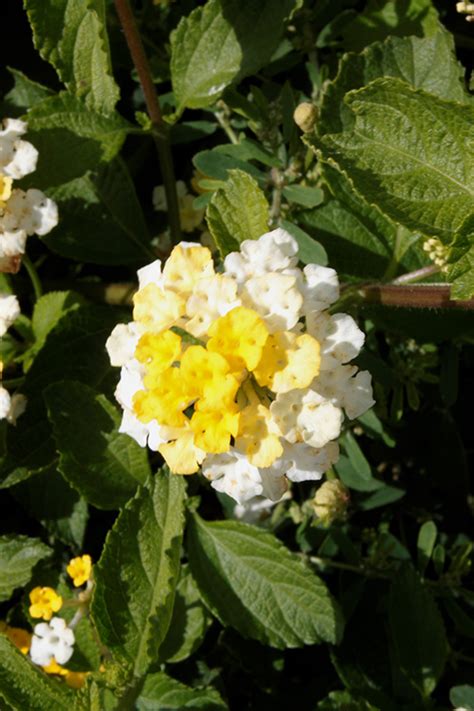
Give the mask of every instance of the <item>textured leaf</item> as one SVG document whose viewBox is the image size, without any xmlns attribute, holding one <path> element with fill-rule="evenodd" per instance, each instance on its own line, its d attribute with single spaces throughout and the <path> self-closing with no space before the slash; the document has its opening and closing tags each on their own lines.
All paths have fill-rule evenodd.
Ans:
<svg viewBox="0 0 474 711">
<path fill-rule="evenodd" d="M 467 711 L 474 711 L 474 686 L 466 685 L 462 685 L 451 688 L 449 697 L 452 704 L 456 707 L 463 707 Z"/>
<path fill-rule="evenodd" d="M 437 528 L 434 521 L 426 521 L 420 528 L 417 541 L 418 561 L 418 567 L 421 573 L 423 574 L 430 560 L 433 551 L 437 536 Z"/>
<path fill-rule="evenodd" d="M 225 186 L 214 194 L 207 209 L 206 215 L 207 225 L 223 257 L 230 252 L 238 250 L 241 242 L 247 239 L 256 239 L 268 231 L 269 211 L 268 204 L 264 195 L 254 180 L 248 174 L 238 170 L 231 170 Z"/>
<path fill-rule="evenodd" d="M 88 501 L 98 508 L 117 509 L 133 496 L 139 483 L 144 483 L 150 473 L 146 449 L 142 448 L 129 436 L 118 432 L 121 417 L 116 407 L 110 403 L 104 395 L 100 395 L 83 383 L 67 380 L 49 386 L 45 392 L 45 399 L 58 451 L 60 455 L 58 469 L 71 486 L 77 490 Z"/>
<path fill-rule="evenodd" d="M 286 220 L 281 220 L 281 226 L 286 230 L 294 237 L 298 244 L 298 259 L 305 264 L 319 264 L 325 266 L 329 263 L 326 251 L 319 241 L 314 239 L 306 232 L 296 225 Z"/>
<path fill-rule="evenodd" d="M 105 24 L 105 4 L 103 0 L 23 0 L 32 29 L 35 46 L 43 58 L 54 66 L 61 80 L 71 92 L 84 99 L 88 107 L 103 113 L 111 113 L 119 97 L 119 91 L 112 76 L 109 47 Z"/>
<path fill-rule="evenodd" d="M 267 64 L 278 44 L 285 28 L 284 21 L 295 7 L 295 0 L 266 0 L 256 3 L 252 0 L 209 0 L 204 6 L 196 8 L 188 17 L 182 18 L 178 26 L 171 36 L 171 77 L 179 114 L 185 108 L 201 108 L 214 103 L 225 88 L 232 82 L 254 73 Z"/>
<path fill-rule="evenodd" d="M 152 258 L 153 254 L 149 245 L 150 237 L 145 219 L 129 172 L 124 162 L 117 158 L 95 172 L 76 179 L 57 188 L 49 191 L 49 195 L 57 201 L 61 217 L 59 224 L 52 232 L 42 238 L 51 250 L 63 256 L 77 260 L 100 264 L 136 264 Z"/>
<path fill-rule="evenodd" d="M 57 186 L 81 176 L 101 163 L 109 161 L 117 154 L 131 125 L 117 114 L 105 116 L 90 109 L 82 100 L 67 92 L 62 92 L 35 105 L 28 113 L 28 138 L 39 151 L 39 158 L 37 168 L 32 177 L 27 179 L 25 183 L 41 189 Z"/>
<path fill-rule="evenodd" d="M 325 165 L 322 174 L 335 197 L 313 210 L 301 213 L 302 223 L 312 228 L 327 252 L 330 265 L 351 280 L 355 278 L 363 279 L 374 278 L 379 279 L 390 270 L 394 271 L 387 276 L 394 277 L 398 271 L 410 271 L 425 265 L 428 260 L 423 250 L 415 246 L 419 236 L 396 224 L 382 213 L 375 205 L 370 205 L 354 191 L 349 180 L 341 173 L 329 165 Z"/>
<path fill-rule="evenodd" d="M 49 676 L 35 666 L 5 637 L 0 634 L 0 696 L 15 710 L 34 711 L 70 711 L 74 699 L 74 692 L 64 684 Z"/>
<path fill-rule="evenodd" d="M 343 55 L 336 78 L 327 84 L 323 96 L 317 130 L 322 135 L 352 129 L 355 119 L 354 115 L 344 101 L 345 94 L 352 90 L 361 88 L 377 78 L 392 77 L 404 80 L 414 88 L 423 89 L 429 93 L 444 99 L 467 103 L 472 100 L 464 88 L 464 71 L 455 58 L 453 36 L 440 26 L 439 32 L 430 37 L 389 37 L 384 43 L 377 42 L 367 47 L 361 54 L 349 53 Z"/>
<path fill-rule="evenodd" d="M 30 108 L 34 105 L 51 96 L 54 92 L 49 88 L 30 79 L 19 70 L 12 68 L 8 68 L 9 73 L 11 74 L 14 80 L 14 87 L 5 95 L 5 101 L 7 106 L 16 109 L 24 111 Z"/>
<path fill-rule="evenodd" d="M 159 648 L 169 628 L 180 564 L 185 484 L 182 477 L 162 471 L 153 478 L 146 487 L 139 488 L 135 497 L 126 504 L 108 535 L 101 558 L 95 569 L 96 586 L 92 606 L 92 614 L 101 639 L 118 660 L 125 660 L 132 666 L 135 677 L 143 676 L 152 662 L 157 659 Z"/>
<path fill-rule="evenodd" d="M 177 587 L 172 618 L 167 635 L 160 649 L 160 660 L 170 663 L 182 661 L 192 655 L 203 641 L 205 633 L 211 622 L 211 617 L 202 602 L 196 584 L 186 565 L 181 570 L 180 579 Z"/>
<path fill-rule="evenodd" d="M 285 198 L 290 202 L 309 208 L 313 208 L 322 203 L 324 198 L 324 194 L 322 190 L 318 188 L 312 188 L 300 185 L 289 185 L 284 187 L 282 192 Z"/>
<path fill-rule="evenodd" d="M 30 580 L 34 566 L 40 561 L 50 556 L 52 552 L 50 548 L 37 539 L 24 536 L 0 536 L 0 602 L 9 599 L 15 589 L 26 585 Z"/>
<path fill-rule="evenodd" d="M 448 242 L 474 209 L 474 191 L 472 187 L 474 167 L 471 137 L 474 120 L 474 108 L 442 100 L 421 90 L 415 90 L 400 79 L 377 79 L 364 88 L 347 94 L 345 100 L 355 116 L 353 129 L 339 133 L 327 134 L 320 139 L 321 152 L 325 159 L 335 161 L 353 182 L 355 188 L 368 202 L 377 204 L 388 216 L 411 229 L 437 235 Z"/>
<path fill-rule="evenodd" d="M 207 150 L 201 151 L 193 157 L 193 162 L 196 168 L 207 177 L 217 180 L 226 181 L 229 176 L 229 171 L 236 169 L 250 174 L 262 187 L 267 177 L 257 168 L 252 164 L 242 159 L 221 150 L 218 147 L 212 150 Z"/>
<path fill-rule="evenodd" d="M 228 708 L 222 700 L 217 691 L 211 688 L 203 689 L 188 687 L 163 673 L 163 672 L 147 675 L 143 689 L 136 703 L 137 711 L 166 711 L 186 709 L 190 708 L 208 711 L 217 711 Z"/>
<path fill-rule="evenodd" d="M 452 284 L 450 293 L 451 299 L 469 299 L 474 297 L 474 218 L 469 218 L 456 236 L 450 248 L 448 263 L 448 270 L 447 277 Z"/>
<path fill-rule="evenodd" d="M 192 520 L 189 531 L 188 552 L 190 567 L 205 602 L 222 623 L 234 627 L 243 637 L 249 637 L 278 648 L 297 647 L 322 641 L 337 643 L 341 637 L 342 625 L 339 609 L 322 581 L 291 553 L 272 535 L 253 526 L 233 521 L 206 522 L 196 515 Z"/>
<path fill-rule="evenodd" d="M 443 672 L 447 657 L 448 647 L 443 621 L 431 594 L 422 584 L 418 576 L 410 564 L 405 564 L 394 578 L 390 592 L 389 615 L 391 632 L 397 656 L 396 664 L 423 697 L 428 697 L 435 688 Z"/>
<path fill-rule="evenodd" d="M 45 467 L 49 467 L 57 457 L 53 439 L 42 396 L 43 390 L 50 384 L 66 379 L 72 379 L 87 383 L 93 387 L 99 386 L 111 372 L 110 362 L 105 348 L 105 341 L 121 316 L 122 312 L 111 307 L 94 305 L 86 306 L 66 314 L 49 334 L 43 347 L 33 362 L 21 391 L 28 396 L 28 407 L 15 427 L 9 427 L 7 431 L 7 452 L 0 460 L 0 488 L 13 485 Z"/>
<path fill-rule="evenodd" d="M 345 48 L 359 50 L 372 43 L 389 35 L 422 35 L 434 33 L 438 25 L 438 14 L 430 0 L 386 0 L 382 2 L 378 0 L 370 0 L 363 12 L 357 13 L 353 21 L 345 25 L 342 32 L 342 43 Z"/>
<path fill-rule="evenodd" d="M 72 291 L 63 291 L 61 292 L 50 292 L 42 296 L 35 304 L 32 319 L 32 327 L 37 343 L 44 343 L 48 334 L 57 324 L 64 315 L 72 309 L 78 308 L 82 303 L 82 297 L 78 294 Z"/>
</svg>

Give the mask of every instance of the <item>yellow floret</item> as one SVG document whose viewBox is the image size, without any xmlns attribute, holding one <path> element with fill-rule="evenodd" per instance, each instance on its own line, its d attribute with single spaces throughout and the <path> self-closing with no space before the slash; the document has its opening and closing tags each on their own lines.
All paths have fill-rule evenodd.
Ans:
<svg viewBox="0 0 474 711">
<path fill-rule="evenodd" d="M 230 367 L 225 358 L 220 354 L 207 351 L 204 347 L 194 345 L 187 348 L 182 357 L 180 371 L 180 376 L 185 390 L 192 400 L 200 398 L 205 388 L 215 379 L 224 376 L 229 373 Z"/>
<path fill-rule="evenodd" d="M 54 613 L 58 612 L 61 608 L 63 603 L 62 597 L 57 594 L 55 590 L 49 587 L 36 587 L 30 591 L 29 596 L 31 604 L 29 608 L 29 612 L 32 618 L 41 618 L 45 620 L 50 620 Z"/>
<path fill-rule="evenodd" d="M 179 360 L 181 352 L 181 337 L 170 330 L 158 334 L 154 333 L 146 333 L 142 335 L 136 347 L 135 356 L 138 361 L 148 366 L 148 369 L 157 374 L 163 372 L 175 362 Z"/>
<path fill-rule="evenodd" d="M 185 312 L 185 300 L 173 291 L 161 288 L 155 284 L 149 283 L 135 294 L 133 299 L 134 303 L 133 317 L 135 321 L 144 325 L 147 330 L 158 332 L 164 331 L 174 325 Z"/>
<path fill-rule="evenodd" d="M 199 467 L 206 455 L 206 453 L 195 446 L 194 439 L 194 434 L 188 425 L 177 438 L 175 441 L 163 444 L 159 448 L 159 452 L 162 454 L 172 473 L 177 474 L 192 474 L 198 471 Z"/>
<path fill-rule="evenodd" d="M 195 411 L 191 420 L 191 426 L 195 435 L 194 439 L 196 446 L 208 453 L 223 453 L 229 450 L 231 437 L 236 437 L 239 426 L 239 414 L 219 411 Z"/>
<path fill-rule="evenodd" d="M 189 296 L 196 282 L 203 278 L 212 276 L 214 273 L 214 269 L 211 252 L 206 248 L 196 244 L 196 246 L 188 247 L 183 247 L 179 244 L 174 248 L 163 269 L 163 275 L 167 288 L 176 292 L 183 296 Z"/>
<path fill-rule="evenodd" d="M 138 419 L 146 423 L 154 419 L 160 424 L 172 427 L 180 427 L 184 425 L 186 418 L 183 412 L 193 401 L 186 392 L 179 368 L 172 367 L 161 373 L 151 373 L 144 377 L 145 386 L 150 390 L 136 392 L 133 398 L 134 411 Z"/>
<path fill-rule="evenodd" d="M 4 209 L 6 202 L 10 198 L 12 190 L 12 185 L 13 181 L 12 178 L 0 174 L 0 209 Z"/>
<path fill-rule="evenodd" d="M 261 359 L 262 351 L 269 334 L 264 322 L 256 312 L 251 309 L 239 306 L 233 309 L 212 324 L 208 332 L 211 337 L 207 345 L 209 351 L 217 352 L 224 356 L 231 366 L 232 371 L 238 373 L 245 369 L 252 371 L 257 365 Z"/>
<path fill-rule="evenodd" d="M 319 373 L 320 365 L 320 347 L 318 341 L 308 334 L 298 335 L 291 332 L 280 332 L 269 336 L 263 350 L 261 360 L 254 372 L 257 382 L 262 386 L 269 387 L 274 393 L 284 393 L 294 389 L 306 388 Z"/>
<path fill-rule="evenodd" d="M 66 569 L 68 574 L 72 579 L 75 587 L 79 587 L 85 583 L 90 579 L 92 570 L 92 558 L 86 554 L 71 559 Z"/>
<path fill-rule="evenodd" d="M 257 467 L 270 467 L 283 452 L 283 448 L 280 442 L 280 433 L 278 427 L 272 419 L 270 410 L 261 404 L 249 404 L 240 414 L 239 432 L 235 443 L 237 448 L 246 454 L 250 463 Z"/>
</svg>

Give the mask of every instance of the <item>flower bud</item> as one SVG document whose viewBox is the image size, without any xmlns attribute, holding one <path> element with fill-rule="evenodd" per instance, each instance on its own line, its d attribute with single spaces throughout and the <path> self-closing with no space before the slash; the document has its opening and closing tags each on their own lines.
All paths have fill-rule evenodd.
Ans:
<svg viewBox="0 0 474 711">
<path fill-rule="evenodd" d="M 316 106 L 308 102 L 303 102 L 296 107 L 293 116 L 293 118 L 298 127 L 305 133 L 311 131 L 315 124 L 318 117 L 318 110 Z"/>
<path fill-rule="evenodd" d="M 348 489 L 338 480 L 330 480 L 323 483 L 317 491 L 312 503 L 314 512 L 321 523 L 325 526 L 331 525 L 334 521 L 344 519 L 346 514 L 348 504 L 350 499 Z"/>
</svg>

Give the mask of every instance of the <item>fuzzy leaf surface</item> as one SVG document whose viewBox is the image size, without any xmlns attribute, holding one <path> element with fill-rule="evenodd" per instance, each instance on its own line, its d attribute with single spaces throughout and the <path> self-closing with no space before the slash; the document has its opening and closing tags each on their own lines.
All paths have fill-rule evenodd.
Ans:
<svg viewBox="0 0 474 711">
<path fill-rule="evenodd" d="M 229 178 L 224 187 L 218 190 L 213 196 L 206 212 L 206 218 L 209 229 L 223 257 L 233 251 L 237 251 L 241 242 L 247 239 L 256 239 L 268 231 L 269 208 L 265 196 L 253 178 L 241 170 L 229 170 Z"/>
<path fill-rule="evenodd" d="M 25 0 L 25 6 L 33 33 L 34 43 L 41 56 L 55 68 L 59 77 L 69 90 L 79 97 L 83 98 L 87 106 L 102 113 L 112 112 L 119 97 L 119 90 L 112 75 L 109 46 L 105 23 L 105 0 Z"/>
<path fill-rule="evenodd" d="M 83 383 L 67 380 L 49 386 L 44 393 L 56 444 L 60 455 L 58 468 L 68 483 L 97 508 L 108 509 L 117 509 L 124 505 L 134 494 L 139 483 L 144 484 L 150 473 L 147 452 L 129 436 L 118 432 L 121 418 L 117 408 L 105 397 Z"/>
<path fill-rule="evenodd" d="M 217 691 L 211 688 L 202 689 L 189 687 L 170 677 L 162 671 L 147 676 L 143 689 L 136 703 L 137 711 L 168 711 L 192 708 L 207 711 L 219 711 L 227 708 Z"/>
<path fill-rule="evenodd" d="M 50 548 L 44 544 L 38 539 L 21 536 L 5 535 L 7 536 L 0 536 L 0 601 L 8 600 L 16 588 L 26 585 L 30 580 L 34 566 L 40 561 L 50 556 L 52 552 Z"/>
<path fill-rule="evenodd" d="M 229 84 L 257 71 L 268 62 L 278 45 L 285 26 L 284 21 L 296 6 L 295 0 L 266 0 L 256 3 L 252 0 L 209 0 L 204 6 L 194 9 L 188 17 L 182 18 L 178 26 L 171 36 L 171 74 L 173 89 L 177 103 L 177 112 L 181 113 L 184 108 L 202 108 L 214 103 Z"/>
<path fill-rule="evenodd" d="M 183 478 L 162 470 L 143 487 L 139 488 L 134 498 L 125 505 L 107 537 L 103 553 L 95 569 L 96 586 L 92 606 L 92 614 L 101 639 L 118 660 L 127 662 L 131 666 L 136 677 L 142 677 L 157 658 L 160 646 L 167 633 L 171 618 L 180 565 L 180 558 L 184 519 L 183 513 L 185 493 L 185 484 Z"/>
<path fill-rule="evenodd" d="M 280 543 L 273 535 L 250 525 L 234 521 L 206 522 L 195 514 L 189 528 L 188 549 L 190 567 L 205 602 L 222 623 L 234 627 L 243 637 L 249 637 L 278 648 L 297 647 L 324 641 L 336 644 L 341 638 L 342 622 L 337 604 L 322 581 Z"/>
</svg>

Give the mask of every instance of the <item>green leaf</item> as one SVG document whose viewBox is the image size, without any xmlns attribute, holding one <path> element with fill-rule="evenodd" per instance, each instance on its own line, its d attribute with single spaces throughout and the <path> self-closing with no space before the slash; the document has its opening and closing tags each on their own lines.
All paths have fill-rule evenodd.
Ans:
<svg viewBox="0 0 474 711">
<path fill-rule="evenodd" d="M 333 691 L 324 699 L 317 704 L 317 711 L 340 711 L 344 708 L 344 711 L 380 711 L 375 707 L 370 704 L 363 699 L 355 698 L 347 691 Z"/>
<path fill-rule="evenodd" d="M 474 686 L 466 685 L 459 685 L 461 686 L 452 687 L 450 691 L 449 698 L 454 707 L 461 707 L 468 711 L 474 711 Z"/>
<path fill-rule="evenodd" d="M 124 162 L 117 158 L 97 171 L 77 179 L 49 191 L 49 195 L 57 201 L 61 217 L 58 226 L 50 233 L 42 238 L 49 248 L 62 256 L 76 260 L 108 265 L 137 264 L 153 257 L 153 253 L 149 247 L 150 237 L 145 219 L 129 172 Z"/>
<path fill-rule="evenodd" d="M 74 692 L 63 683 L 56 680 L 32 664 L 28 658 L 24 655 L 4 636 L 0 634 L 0 697 L 15 710 L 26 711 L 30 709 L 36 711 L 70 711 L 74 698 Z"/>
<path fill-rule="evenodd" d="M 38 103 L 54 94 L 51 89 L 30 79 L 19 70 L 12 68 L 8 68 L 8 71 L 12 76 L 14 80 L 14 86 L 5 96 L 5 100 L 7 107 L 25 111 Z"/>
<path fill-rule="evenodd" d="M 407 493 L 403 490 L 389 485 L 381 485 L 376 491 L 362 501 L 358 503 L 358 508 L 361 510 L 366 511 L 393 503 L 402 498 Z"/>
<path fill-rule="evenodd" d="M 65 380 L 49 386 L 45 392 L 45 399 L 58 451 L 60 455 L 58 469 L 70 485 L 74 488 L 89 502 L 98 508 L 117 509 L 133 496 L 139 483 L 143 484 L 150 473 L 146 449 L 142 448 L 130 436 L 118 433 L 121 417 L 116 407 L 105 397 L 83 383 Z"/>
<path fill-rule="evenodd" d="M 141 694 L 136 702 L 137 711 L 166 711 L 186 709 L 191 708 L 206 711 L 218 711 L 228 708 L 222 700 L 217 691 L 211 688 L 202 689 L 194 687 L 188 687 L 162 672 L 147 675 Z"/>
<path fill-rule="evenodd" d="M 455 237 L 450 249 L 448 261 L 448 270 L 447 277 L 452 284 L 450 293 L 451 299 L 471 299 L 474 295 L 474 218 L 469 218 Z"/>
<path fill-rule="evenodd" d="M 342 45 L 347 49 L 361 50 L 367 45 L 391 35 L 422 35 L 434 33 L 438 26 L 438 14 L 432 4 L 431 0 L 387 0 L 383 3 L 378 0 L 370 0 L 362 13 L 358 13 L 353 20 L 345 25 L 341 34 L 342 38 Z"/>
<path fill-rule="evenodd" d="M 178 579 L 184 518 L 183 514 L 185 491 L 184 479 L 163 470 L 150 480 L 144 488 L 140 487 L 135 497 L 126 504 L 108 535 L 101 558 L 94 569 L 96 584 L 92 605 L 92 615 L 102 641 L 111 651 L 116 659 L 125 661 L 132 666 L 135 677 L 143 676 L 158 656 L 159 648 L 167 633 L 171 619 L 176 586 Z"/>
<path fill-rule="evenodd" d="M 294 184 L 296 185 L 289 185 L 283 188 L 283 196 L 290 202 L 309 208 L 314 208 L 323 202 L 324 194 L 320 188 L 314 188 Z"/>
<path fill-rule="evenodd" d="M 72 309 L 76 309 L 83 304 L 83 300 L 80 295 L 72 291 L 50 292 L 39 298 L 34 307 L 32 319 L 32 327 L 37 343 L 43 344 L 48 334 L 57 324 L 64 315 Z"/>
<path fill-rule="evenodd" d="M 349 91 L 361 88 L 378 78 L 385 77 L 394 77 L 404 80 L 414 88 L 422 89 L 443 99 L 467 103 L 471 100 L 464 88 L 464 70 L 455 58 L 453 36 L 440 25 L 437 33 L 430 37 L 390 37 L 384 42 L 374 43 L 359 54 L 350 53 L 343 55 L 336 78 L 327 84 L 322 99 L 320 117 L 317 124 L 317 130 L 321 135 L 352 129 L 355 118 L 351 110 L 344 101 L 344 97 Z"/>
<path fill-rule="evenodd" d="M 6 437 L 7 451 L 0 459 L 0 488 L 13 485 L 44 468 L 50 466 L 57 457 L 55 446 L 42 395 L 48 385 L 61 380 L 74 379 L 97 388 L 111 372 L 110 362 L 105 348 L 106 339 L 124 313 L 113 307 L 94 305 L 82 307 L 66 314 L 49 334 L 43 347 L 33 362 L 21 391 L 28 397 L 28 406 L 16 426 L 8 428 Z"/>
<path fill-rule="evenodd" d="M 217 146 L 214 150 L 242 161 L 256 160 L 269 167 L 283 167 L 282 161 L 259 143 L 248 138 L 244 138 L 236 144 L 225 144 Z"/>
<path fill-rule="evenodd" d="M 322 174 L 335 197 L 313 210 L 301 213 L 301 221 L 313 229 L 328 254 L 329 262 L 338 272 L 348 276 L 351 280 L 373 278 L 380 279 L 390 268 L 394 271 L 388 276 L 394 276 L 399 271 L 410 271 L 425 265 L 429 261 L 422 250 L 413 247 L 419 236 L 394 223 L 374 205 L 370 205 L 356 193 L 347 177 L 330 165 L 324 165 Z"/>
<path fill-rule="evenodd" d="M 39 151 L 38 166 L 33 176 L 24 181 L 26 185 L 44 189 L 60 185 L 83 175 L 103 162 L 109 162 L 119 151 L 131 125 L 117 114 L 105 116 L 90 109 L 82 100 L 67 92 L 62 92 L 35 105 L 28 113 L 28 139 Z"/>
<path fill-rule="evenodd" d="M 63 0 L 59 3 L 52 0 L 24 0 L 33 35 L 35 45 L 42 57 L 54 66 L 59 77 L 70 91 L 83 99 L 88 108 L 104 113 L 112 112 L 119 97 L 119 91 L 112 74 L 109 47 L 105 24 L 105 0 Z"/>
<path fill-rule="evenodd" d="M 88 518 L 88 505 L 75 490 L 71 488 L 57 470 L 56 463 L 10 489 L 10 493 L 28 514 L 39 521 L 50 534 L 78 552 L 82 552 L 85 530 Z"/>
<path fill-rule="evenodd" d="M 328 264 L 328 257 L 326 251 L 323 246 L 306 232 L 296 225 L 286 220 L 281 220 L 281 226 L 286 230 L 294 237 L 298 244 L 298 259 L 305 264 L 319 264 L 324 266 Z"/>
<path fill-rule="evenodd" d="M 418 568 L 421 574 L 423 574 L 431 558 L 437 536 L 437 529 L 436 524 L 432 521 L 426 521 L 420 528 L 418 535 L 417 545 L 418 559 Z"/>
<path fill-rule="evenodd" d="M 196 154 L 193 158 L 193 163 L 199 171 L 209 178 L 224 181 L 228 179 L 230 171 L 236 169 L 249 174 L 253 177 L 263 186 L 266 180 L 265 175 L 257 168 L 253 165 L 233 155 L 229 155 L 221 150 L 218 150 L 219 147 L 215 149 L 202 151 Z"/>
<path fill-rule="evenodd" d="M 389 608 L 390 627 L 397 658 L 394 662 L 424 698 L 428 698 L 436 686 L 443 672 L 447 657 L 448 647 L 443 621 L 431 593 L 422 584 L 419 577 L 410 564 L 404 564 L 395 577 L 391 586 Z"/>
<path fill-rule="evenodd" d="M 170 663 L 182 661 L 192 655 L 204 640 L 204 636 L 211 622 L 211 617 L 202 602 L 195 582 L 186 565 L 182 566 L 179 582 L 177 586 L 172 617 L 167 635 L 160 649 L 160 660 Z"/>
<path fill-rule="evenodd" d="M 448 243 L 464 221 L 474 211 L 474 191 L 471 184 L 474 171 L 473 149 L 471 137 L 474 120 L 474 108 L 442 100 L 421 90 L 415 90 L 399 79 L 376 79 L 365 88 L 347 93 L 345 100 L 354 115 L 355 121 L 352 129 L 338 133 L 326 134 L 319 141 L 320 152 L 326 160 L 335 161 L 351 180 L 356 190 L 369 202 L 375 204 L 391 218 L 409 228 L 428 234 L 435 234 Z"/>
<path fill-rule="evenodd" d="M 188 553 L 190 567 L 205 602 L 222 623 L 235 628 L 243 637 L 249 637 L 278 648 L 297 647 L 322 641 L 337 643 L 341 637 L 342 621 L 337 604 L 322 581 L 291 553 L 271 534 L 250 525 L 234 521 L 206 522 L 195 514 L 189 526 Z"/>
<path fill-rule="evenodd" d="M 268 204 L 264 195 L 254 180 L 245 172 L 238 170 L 231 170 L 224 188 L 218 190 L 213 196 L 207 208 L 206 219 L 210 232 L 223 257 L 233 251 L 237 251 L 241 242 L 247 239 L 256 239 L 268 231 L 269 211 Z"/>
<path fill-rule="evenodd" d="M 171 74 L 173 89 L 176 98 L 178 115 L 186 108 L 202 108 L 214 103 L 229 84 L 256 72 L 267 64 L 278 45 L 285 28 L 284 21 L 295 7 L 295 0 L 263 0 L 257 4 L 252 0 L 209 0 L 204 6 L 194 9 L 188 17 L 184 17 L 171 35 Z"/>
<path fill-rule="evenodd" d="M 39 561 L 51 556 L 52 550 L 38 539 L 19 536 L 8 535 L 0 537 L 0 601 L 8 600 L 16 588 L 23 587 L 30 581 L 33 569 Z"/>
</svg>

